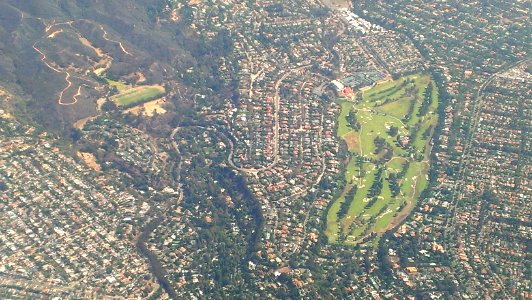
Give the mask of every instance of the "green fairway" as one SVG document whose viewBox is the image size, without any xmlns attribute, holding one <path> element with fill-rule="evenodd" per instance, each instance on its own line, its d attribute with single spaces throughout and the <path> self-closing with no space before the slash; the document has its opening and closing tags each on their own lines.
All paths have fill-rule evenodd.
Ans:
<svg viewBox="0 0 532 300">
<path fill-rule="evenodd" d="M 413 207 L 422 191 L 428 186 L 428 162 L 430 155 L 430 142 L 437 122 L 438 92 L 429 75 L 423 74 L 416 74 L 380 84 L 364 92 L 361 100 L 354 102 L 339 100 L 341 111 L 338 117 L 337 136 L 345 141 L 348 147 L 350 158 L 345 170 L 346 185 L 341 194 L 333 203 L 327 215 L 327 228 L 325 233 L 330 243 L 338 243 L 355 244 L 371 233 L 377 233 L 377 238 L 387 230 L 396 225 L 406 216 Z"/>
<path fill-rule="evenodd" d="M 358 176 L 358 169 L 356 166 L 356 161 L 355 159 L 351 159 L 348 164 L 346 170 L 345 174 L 345 178 L 348 183 L 352 183 L 357 179 L 354 177 Z"/>
<path fill-rule="evenodd" d="M 165 89 L 161 86 L 157 86 L 142 86 L 130 89 L 120 93 L 121 94 L 116 95 L 111 98 L 117 105 L 124 106 L 128 107 L 148 101 L 161 97 L 165 93 Z"/>
<path fill-rule="evenodd" d="M 341 103 L 342 109 L 338 120 L 339 120 L 338 124 L 337 135 L 341 137 L 348 133 L 348 132 L 352 131 L 352 128 L 350 128 L 346 119 L 346 117 L 350 110 L 353 104 L 349 102 L 345 101 L 344 101 L 342 102 Z"/>
<path fill-rule="evenodd" d="M 361 179 L 359 188 L 357 192 L 353 198 L 346 217 L 341 220 L 337 220 L 341 225 L 342 231 L 344 234 L 348 232 L 349 227 L 355 220 L 364 210 L 367 204 L 366 196 L 370 186 L 373 182 L 373 176 L 375 175 L 375 171 L 370 171 Z"/>
</svg>

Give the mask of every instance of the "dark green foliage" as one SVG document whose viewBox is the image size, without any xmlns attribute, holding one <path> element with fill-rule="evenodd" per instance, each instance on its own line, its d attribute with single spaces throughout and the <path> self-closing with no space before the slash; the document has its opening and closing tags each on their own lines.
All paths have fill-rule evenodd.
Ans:
<svg viewBox="0 0 532 300">
<path fill-rule="evenodd" d="M 374 181 L 372 185 L 368 191 L 367 197 L 369 198 L 379 196 L 381 193 L 383 185 L 383 180 L 382 175 L 384 171 L 384 167 L 379 167 L 374 177 Z"/>
<path fill-rule="evenodd" d="M 376 154 L 382 152 L 387 145 L 387 143 L 385 139 L 379 136 L 377 136 L 374 140 L 374 144 L 376 148 L 374 152 Z"/>
<path fill-rule="evenodd" d="M 398 178 L 397 174 L 393 173 L 392 173 L 388 176 L 387 180 L 389 184 L 390 189 L 392 194 L 392 197 L 396 197 L 400 192 L 400 187 L 398 183 L 400 178 Z"/>
<path fill-rule="evenodd" d="M 341 219 L 345 217 L 353 200 L 353 199 L 356 194 L 358 188 L 355 184 L 349 191 L 345 196 L 344 200 L 341 204 L 340 208 L 337 214 L 338 219 Z"/>
<path fill-rule="evenodd" d="M 71 134 L 70 135 L 71 139 L 75 142 L 79 141 L 82 137 L 82 131 L 76 128 L 72 128 L 71 130 Z"/>
<path fill-rule="evenodd" d="M 358 122 L 356 114 L 358 113 L 354 110 L 351 110 L 347 116 L 346 115 L 346 119 L 350 127 L 354 129 L 353 130 L 358 132 L 361 128 L 361 124 Z"/>
<path fill-rule="evenodd" d="M 425 116 L 427 113 L 433 101 L 432 93 L 434 88 L 432 81 L 426 88 L 424 92 L 424 98 L 422 103 L 419 109 L 418 116 Z"/>
<path fill-rule="evenodd" d="M 391 126 L 388 131 L 388 134 L 393 137 L 395 137 L 398 133 L 399 128 L 395 126 Z"/>
<path fill-rule="evenodd" d="M 115 110 L 117 109 L 117 105 L 114 102 L 107 98 L 103 104 L 102 103 L 101 110 L 106 112 Z"/>
</svg>

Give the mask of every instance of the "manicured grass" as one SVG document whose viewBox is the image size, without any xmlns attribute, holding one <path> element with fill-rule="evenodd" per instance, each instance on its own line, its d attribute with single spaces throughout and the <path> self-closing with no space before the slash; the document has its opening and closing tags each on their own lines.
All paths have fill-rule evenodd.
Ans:
<svg viewBox="0 0 532 300">
<path fill-rule="evenodd" d="M 112 100 L 116 102 L 119 106 L 131 106 L 138 103 L 142 103 L 151 100 L 155 99 L 165 94 L 165 89 L 161 86 L 142 86 L 127 90 L 117 95 L 112 97 Z"/>
<path fill-rule="evenodd" d="M 400 119 L 407 113 L 408 109 L 409 102 L 413 100 L 412 99 L 408 97 L 402 97 L 392 102 L 387 103 L 380 106 L 380 110 L 390 115 L 392 115 Z"/>
<path fill-rule="evenodd" d="M 376 111 L 371 111 L 360 109 L 357 116 L 361 125 L 360 140 L 362 151 L 361 155 L 373 158 L 377 157 L 374 155 L 375 148 L 374 141 L 376 137 L 384 138 L 394 149 L 394 150 L 398 155 L 405 154 L 404 150 L 394 145 L 396 144 L 393 137 L 389 136 L 387 126 L 395 126 L 399 128 L 403 127 L 400 120 L 386 116 Z M 400 130 L 406 132 L 406 130 Z"/>
<path fill-rule="evenodd" d="M 397 173 L 401 171 L 403 165 L 407 160 L 406 158 L 400 157 L 395 157 L 386 163 L 386 169 L 390 172 L 392 172 Z"/>
<path fill-rule="evenodd" d="M 105 79 L 110 87 L 116 87 L 119 93 L 123 92 L 129 89 L 131 89 L 131 86 L 123 82 L 119 81 L 115 81 L 108 78 L 105 78 Z"/>
<path fill-rule="evenodd" d="M 354 241 L 356 241 L 367 228 L 369 226 L 366 224 L 362 225 L 355 228 L 353 230 L 348 237 L 347 242 L 348 240 L 348 244 L 355 245 Z"/>
<path fill-rule="evenodd" d="M 387 227 L 390 223 L 394 217 L 401 203 L 400 201 L 395 201 L 390 203 L 386 211 L 377 217 L 376 221 L 374 225 L 375 231 L 380 231 Z"/>
<path fill-rule="evenodd" d="M 349 132 L 353 130 L 353 129 L 349 127 L 346 117 L 351 109 L 351 108 L 353 104 L 350 102 L 345 101 L 341 101 L 340 103 L 342 108 L 341 111 L 340 115 L 338 118 L 338 124 L 337 135 L 338 137 L 342 137 Z"/>
<path fill-rule="evenodd" d="M 331 206 L 327 214 L 327 227 L 325 233 L 327 237 L 329 242 L 332 243 L 336 242 L 338 238 L 339 226 L 338 219 L 337 215 L 340 209 L 341 205 L 345 200 L 345 194 L 350 190 L 353 185 L 348 185 L 344 190 L 341 196 L 337 199 L 335 201 Z"/>
<path fill-rule="evenodd" d="M 358 176 L 359 172 L 359 171 L 356 165 L 356 160 L 355 158 L 351 158 L 346 168 L 345 177 L 346 181 L 349 183 L 356 181 L 356 177 Z"/>
<path fill-rule="evenodd" d="M 382 208 L 389 204 L 389 203 L 392 199 L 392 195 L 389 186 L 388 182 L 384 180 L 382 192 L 379 197 L 379 200 L 375 202 L 375 204 L 368 208 L 366 212 L 364 212 L 370 216 L 376 216 Z"/>
<path fill-rule="evenodd" d="M 417 74 L 381 84 L 363 93 L 362 101 L 355 103 L 339 100 L 341 110 L 338 120 L 337 136 L 345 140 L 351 156 L 345 171 L 345 177 L 347 184 L 339 198 L 335 200 L 327 215 L 327 227 L 325 233 L 330 243 L 343 241 L 347 244 L 353 244 L 368 234 L 373 233 L 381 234 L 395 223 L 411 209 L 422 191 L 428 186 L 427 174 L 430 149 L 428 143 L 433 133 L 432 129 L 426 138 L 422 138 L 423 132 L 437 124 L 438 91 L 434 88 L 432 94 L 432 102 L 426 114 L 421 117 L 417 115 L 423 102 L 425 89 L 432 82 L 430 76 L 423 74 Z M 383 168 L 382 187 L 376 201 L 371 203 L 367 196 L 378 168 Z M 409 167 L 397 182 L 400 192 L 396 198 L 392 198 L 392 192 L 388 178 L 392 174 L 400 174 L 407 162 Z M 407 147 L 400 147 L 396 136 L 391 136 L 388 132 L 391 126 L 398 128 L 398 136 L 414 138 Z M 384 158 L 385 151 L 376 154 L 375 140 L 378 137 L 385 140 L 392 158 Z M 354 131 L 348 124 L 346 117 L 351 111 L 356 111 L 356 118 L 361 127 L 359 132 Z M 339 219 L 337 214 L 344 200 L 350 202 L 349 209 L 343 218 Z M 347 193 L 355 184 L 359 187 L 352 199 L 345 199 Z M 356 162 L 358 155 L 365 160 L 360 171 Z M 403 121 L 411 106 L 413 110 L 408 121 Z M 401 205 L 407 205 L 402 210 L 402 215 L 397 211 Z M 415 157 L 421 157 L 424 162 L 416 161 Z M 416 133 L 414 128 L 419 128 Z"/>
<path fill-rule="evenodd" d="M 367 172 L 363 179 L 361 180 L 360 184 L 347 213 L 345 218 L 339 221 L 343 232 L 346 233 L 349 227 L 353 222 L 364 210 L 367 204 L 365 201 L 368 191 L 374 180 L 375 170 L 372 170 Z"/>
<path fill-rule="evenodd" d="M 377 97 L 381 97 L 383 95 L 390 94 L 389 90 L 390 90 L 396 87 L 398 83 L 398 81 L 387 81 L 389 82 L 382 83 L 365 92 L 363 95 L 366 99 Z"/>
</svg>

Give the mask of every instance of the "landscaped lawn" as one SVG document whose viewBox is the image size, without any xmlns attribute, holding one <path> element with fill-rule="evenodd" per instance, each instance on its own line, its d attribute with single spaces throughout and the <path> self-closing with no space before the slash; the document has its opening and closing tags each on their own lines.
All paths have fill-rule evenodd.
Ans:
<svg viewBox="0 0 532 300">
<path fill-rule="evenodd" d="M 427 175 L 430 150 L 428 143 L 432 136 L 434 127 L 437 123 L 438 92 L 433 84 L 432 101 L 424 116 L 418 115 L 425 97 L 424 92 L 428 85 L 433 83 L 429 75 L 417 74 L 380 84 L 363 93 L 362 100 L 356 103 L 340 100 L 341 110 L 338 119 L 337 136 L 343 139 L 348 147 L 350 158 L 344 174 L 347 183 L 340 197 L 334 201 L 327 215 L 327 227 L 325 233 L 331 243 L 342 241 L 351 245 L 370 233 L 381 233 L 393 223 L 396 218 L 400 218 L 398 209 L 406 205 L 406 209 L 411 209 L 416 201 L 420 194 L 428 185 Z M 382 186 L 376 200 L 371 203 L 368 194 L 379 168 L 383 168 L 382 179 Z M 394 199 L 388 178 L 391 174 L 400 174 L 406 163 L 410 163 L 403 176 L 396 180 L 401 193 Z M 356 119 L 360 124 L 360 130 L 356 131 L 350 127 L 346 118 L 352 111 L 356 111 Z M 383 139 L 388 150 L 376 153 L 375 138 Z M 338 213 L 344 200 L 350 202 L 347 213 L 339 220 Z M 358 188 L 352 199 L 345 199 L 348 192 L 355 184 Z M 398 137 L 412 137 L 408 145 L 400 146 Z M 397 128 L 397 136 L 390 135 L 389 130 L 392 126 Z M 364 160 L 361 171 L 357 162 L 360 157 Z M 404 120 L 410 109 L 410 119 Z M 428 133 L 427 138 L 422 138 L 424 132 Z M 423 162 L 415 159 L 421 157 Z M 403 211 L 402 217 L 408 212 Z"/>
<path fill-rule="evenodd" d="M 117 95 L 113 96 L 112 99 L 114 101 L 119 105 L 124 106 L 131 106 L 138 103 L 142 103 L 151 100 L 155 99 L 164 95 L 165 91 L 164 87 L 155 85 L 153 86 L 142 86 L 126 90 Z"/>
<path fill-rule="evenodd" d="M 341 223 L 341 227 L 344 233 L 346 232 L 351 224 L 363 211 L 367 204 L 364 200 L 366 199 L 366 196 L 370 187 L 373 183 L 374 180 L 375 170 L 372 170 L 367 172 L 363 179 L 362 178 L 361 183 L 358 187 L 357 193 L 355 194 L 348 211 L 346 215 L 342 220 L 337 221 Z"/>
<path fill-rule="evenodd" d="M 119 81 L 112 80 L 108 78 L 105 78 L 105 79 L 110 87 L 116 87 L 119 93 L 123 92 L 129 89 L 131 89 L 131 86 L 123 82 Z"/>
<path fill-rule="evenodd" d="M 338 118 L 338 124 L 337 135 L 338 137 L 342 137 L 347 133 L 353 130 L 350 128 L 346 119 L 346 117 L 348 114 L 353 104 L 351 102 L 345 101 L 341 101 L 343 102 L 340 102 L 342 108 L 340 114 Z"/>
</svg>

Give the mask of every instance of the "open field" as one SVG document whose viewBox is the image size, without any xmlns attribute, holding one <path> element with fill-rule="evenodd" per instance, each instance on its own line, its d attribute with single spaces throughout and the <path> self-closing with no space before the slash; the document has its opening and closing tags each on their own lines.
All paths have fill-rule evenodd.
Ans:
<svg viewBox="0 0 532 300">
<path fill-rule="evenodd" d="M 131 89 L 131 86 L 123 82 L 119 81 L 115 81 L 108 78 L 105 78 L 105 79 L 110 87 L 114 87 L 119 91 L 117 92 L 121 93 L 129 89 Z"/>
<path fill-rule="evenodd" d="M 141 86 L 129 89 L 124 91 L 119 94 L 114 96 L 111 98 L 117 105 L 122 106 L 131 106 L 137 104 L 143 103 L 160 97 L 165 93 L 164 87 L 157 85 L 150 86 Z"/>
<path fill-rule="evenodd" d="M 349 2 L 351 1 L 345 0 L 324 0 L 323 3 L 327 6 L 332 9 L 341 9 L 341 8 L 345 9 L 349 8 Z"/>
<path fill-rule="evenodd" d="M 150 117 L 155 115 L 156 114 L 162 114 L 166 113 L 166 109 L 164 107 L 165 103 L 166 105 L 166 100 L 164 97 L 155 100 L 149 101 L 125 110 L 122 112 L 127 113 L 131 113 L 135 115 L 144 115 Z"/>
<path fill-rule="evenodd" d="M 383 233 L 395 226 L 408 215 L 422 192 L 428 185 L 427 175 L 429 166 L 430 142 L 437 120 L 438 93 L 430 77 L 424 74 L 416 74 L 380 84 L 364 92 L 361 101 L 357 102 L 339 100 L 341 111 L 338 117 L 337 135 L 347 143 L 350 158 L 345 171 L 346 185 L 339 197 L 332 205 L 327 215 L 327 228 L 325 233 L 331 243 L 341 242 L 354 245 L 370 234 L 377 233 L 377 238 Z"/>
</svg>

